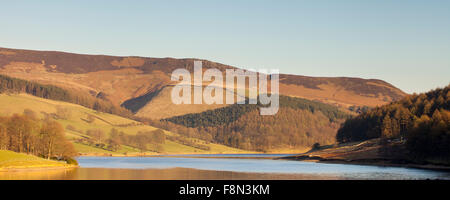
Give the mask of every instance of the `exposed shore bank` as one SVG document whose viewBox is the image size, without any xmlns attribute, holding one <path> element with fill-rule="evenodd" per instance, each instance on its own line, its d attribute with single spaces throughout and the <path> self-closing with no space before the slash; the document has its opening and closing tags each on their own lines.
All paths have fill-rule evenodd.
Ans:
<svg viewBox="0 0 450 200">
<path fill-rule="evenodd" d="M 16 172 L 33 171 L 54 170 L 68 169 L 72 169 L 80 167 L 76 165 L 69 165 L 67 164 L 66 166 L 62 166 L 44 165 L 32 165 L 28 166 L 12 167 L 0 168 L 0 172 Z"/>
<path fill-rule="evenodd" d="M 69 169 L 78 167 L 78 165 L 69 164 L 65 162 L 61 161 L 49 160 L 45 159 L 32 155 L 5 150 L 0 150 L 0 173 L 5 171 L 9 172 L 16 171 L 27 171 L 40 170 L 63 169 Z"/>
<path fill-rule="evenodd" d="M 292 156 L 277 158 L 275 159 L 280 159 L 301 161 L 317 162 L 335 164 L 345 164 L 368 165 L 386 167 L 401 167 L 425 169 L 450 171 L 450 165 L 446 164 L 426 162 L 425 161 L 419 162 L 406 158 L 407 152 L 406 154 L 402 148 L 402 141 L 392 141 L 385 145 L 381 145 L 381 139 L 373 139 L 366 141 L 339 145 L 335 147 L 327 147 Z"/>
</svg>

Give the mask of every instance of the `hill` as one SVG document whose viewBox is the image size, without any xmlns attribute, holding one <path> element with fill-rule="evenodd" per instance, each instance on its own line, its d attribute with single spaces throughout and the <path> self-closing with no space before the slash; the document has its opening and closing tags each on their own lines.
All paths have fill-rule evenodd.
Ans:
<svg viewBox="0 0 450 200">
<path fill-rule="evenodd" d="M 400 157 L 418 162 L 443 163 L 450 164 L 450 86 L 448 86 L 425 93 L 408 96 L 399 101 L 393 102 L 387 105 L 375 108 L 354 118 L 347 120 L 339 130 L 336 137 L 338 142 L 343 143 L 354 142 L 377 138 L 380 138 L 386 142 L 386 148 L 381 151 L 385 154 L 401 151 Z M 399 140 L 399 145 L 389 145 L 389 141 L 394 141 Z"/>
<path fill-rule="evenodd" d="M 192 72 L 195 59 L 154 58 L 72 54 L 63 52 L 21 50 L 0 48 L 0 74 L 31 81 L 35 84 L 60 88 L 77 96 L 88 98 L 90 102 L 101 102 L 88 104 L 77 101 L 63 101 L 79 104 L 98 111 L 111 113 L 149 123 L 152 127 L 157 127 L 170 131 L 171 135 L 165 131 L 166 141 L 158 139 L 161 134 L 156 128 L 140 129 L 125 127 L 125 130 L 118 128 L 126 125 L 104 125 L 109 127 L 103 129 L 99 123 L 85 128 L 91 120 L 111 123 L 94 113 L 86 114 L 78 119 L 82 123 L 73 125 L 63 121 L 64 125 L 75 132 L 83 133 L 85 135 L 72 136 L 77 142 L 76 147 L 85 151 L 96 151 L 103 154 L 107 148 L 114 149 L 120 153 L 141 151 L 162 152 L 172 148 L 166 145 L 172 142 L 193 148 L 184 150 L 188 152 L 199 152 L 212 150 L 208 143 L 211 142 L 252 151 L 295 151 L 310 147 L 315 143 L 330 144 L 335 142 L 334 134 L 340 125 L 348 116 L 349 109 L 353 111 L 363 111 L 370 107 L 383 105 L 407 95 L 392 85 L 381 80 L 343 77 L 330 78 L 326 77 L 314 77 L 280 74 L 280 92 L 282 104 L 279 113 L 274 116 L 259 116 L 256 107 L 224 104 L 176 105 L 171 102 L 171 90 L 176 83 L 170 80 L 172 71 L 181 67 Z M 235 67 L 203 60 L 203 70 L 216 68 L 223 72 L 227 69 L 238 69 Z M 113 132 L 113 137 L 99 143 L 99 136 Z M 224 89 L 222 85 L 217 85 L 217 91 L 236 94 L 235 90 Z M 244 85 L 236 85 L 234 89 L 239 88 L 249 91 L 254 90 Z M 128 143 L 120 149 L 115 148 L 117 141 Z M 201 86 L 191 83 L 191 87 L 205 87 L 209 82 L 203 82 Z M 35 96 L 34 90 L 30 93 L 25 88 L 18 92 L 27 92 Z M 129 113 L 123 112 L 118 106 L 128 109 Z M 138 144 L 141 141 L 149 141 L 149 145 Z M 126 131 L 133 132 L 129 135 Z"/>
<path fill-rule="evenodd" d="M 171 91 L 174 86 L 168 85 L 155 92 L 149 93 L 141 97 L 124 102 L 123 106 L 134 112 L 136 117 L 148 118 L 155 119 L 160 119 L 169 118 L 175 116 L 179 116 L 192 113 L 199 113 L 205 111 L 223 107 L 227 106 L 229 105 L 224 103 L 220 104 L 180 104 L 178 105 L 172 104 L 171 95 Z M 219 88 L 226 93 L 233 93 L 225 89 Z M 193 90 L 191 90 L 193 96 Z"/>
<path fill-rule="evenodd" d="M 4 116 L 8 116 L 15 113 L 22 113 L 26 110 L 32 110 L 40 119 L 51 118 L 62 124 L 65 129 L 66 137 L 70 139 L 74 144 L 76 149 L 81 153 L 88 154 L 137 154 L 142 152 L 139 148 L 124 144 L 118 149 L 112 150 L 107 147 L 107 141 L 113 129 L 119 133 L 122 133 L 128 136 L 134 136 L 159 130 L 157 128 L 140 123 L 136 121 L 111 114 L 100 112 L 75 104 L 45 99 L 25 94 L 0 94 L 0 115 Z M 246 152 L 240 150 L 206 142 L 198 139 L 193 139 L 186 137 L 167 131 L 163 131 L 166 139 L 162 144 L 149 144 L 144 152 L 149 153 L 167 153 L 171 154 L 182 153 L 235 153 Z M 103 133 L 102 142 L 92 140 L 96 137 L 95 133 Z"/>
<path fill-rule="evenodd" d="M 313 100 L 317 100 L 321 102 L 346 108 L 353 106 L 362 107 L 366 106 L 371 107 L 379 106 L 400 99 L 406 95 L 405 93 L 394 86 L 382 80 L 374 79 L 366 79 L 346 77 L 312 77 L 293 75 L 280 75 L 280 93 L 284 95 L 298 97 Z"/>
<path fill-rule="evenodd" d="M 155 58 L 106 56 L 102 55 L 85 55 L 51 51 L 37 51 L 0 48 L 0 73 L 13 77 L 59 86 L 79 93 L 88 94 L 111 102 L 116 105 L 122 105 L 128 108 L 140 117 L 159 119 L 182 115 L 190 113 L 198 113 L 223 106 L 219 105 L 213 106 L 188 106 L 181 108 L 174 106 L 167 98 L 169 86 L 175 84 L 169 80 L 173 69 L 184 68 L 193 71 L 194 59 Z M 399 99 L 407 95 L 392 85 L 381 80 L 340 77 L 333 78 L 323 77 L 314 77 L 280 74 L 280 95 L 296 97 L 318 101 L 343 108 L 368 106 L 372 107 L 382 105 Z M 234 67 L 205 60 L 202 60 L 204 70 L 211 68 L 216 68 L 222 71 L 226 69 L 238 69 Z M 165 109 L 166 115 L 161 115 L 161 109 Z"/>
<path fill-rule="evenodd" d="M 188 114 L 164 119 L 163 121 L 180 125 L 184 127 L 190 127 L 185 131 L 180 131 L 180 127 L 168 127 L 169 130 L 174 129 L 183 134 L 242 149 L 271 152 L 298 152 L 310 148 L 314 143 L 331 144 L 335 142 L 335 134 L 340 124 L 352 115 L 342 111 L 334 106 L 318 102 L 292 97 L 280 96 L 280 108 L 277 114 L 272 116 L 261 116 L 258 109 L 262 105 L 242 104 L 237 104 L 193 114 Z"/>
</svg>

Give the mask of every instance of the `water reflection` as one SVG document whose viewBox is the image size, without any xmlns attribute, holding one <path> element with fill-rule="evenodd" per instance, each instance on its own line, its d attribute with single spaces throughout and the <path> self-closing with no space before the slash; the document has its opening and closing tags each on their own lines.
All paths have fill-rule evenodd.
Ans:
<svg viewBox="0 0 450 200">
<path fill-rule="evenodd" d="M 277 178 L 281 176 L 289 178 L 291 176 L 297 179 L 303 179 L 303 177 L 308 177 L 312 179 L 323 179 L 323 177 L 337 179 L 401 179 L 450 179 L 450 173 L 441 171 L 427 170 L 399 167 L 387 167 L 360 165 L 340 164 L 332 164 L 284 160 L 258 159 L 224 158 L 164 157 L 80 157 L 78 160 L 82 168 L 140 169 L 161 169 L 184 168 L 208 171 L 214 171 L 218 172 L 217 179 L 223 179 L 220 173 L 227 172 L 239 172 L 243 174 L 254 173 L 259 175 L 272 176 L 277 173 Z M 234 178 L 232 174 L 228 174 L 230 179 Z"/>
<path fill-rule="evenodd" d="M 245 160 L 236 157 L 230 158 L 204 158 L 182 157 L 82 157 L 78 158 L 81 168 L 58 170 L 30 171 L 4 172 L 0 172 L 0 180 L 119 180 L 248 180 L 271 179 L 292 180 L 327 180 L 331 179 L 335 180 L 350 179 L 385 179 L 389 180 L 400 179 L 450 179 L 450 172 L 417 169 L 397 167 L 385 167 L 339 164 L 332 164 L 266 159 L 253 159 L 247 156 Z"/>
<path fill-rule="evenodd" d="M 286 174 L 264 173 L 246 173 L 238 172 L 220 171 L 202 170 L 183 168 L 159 169 L 119 169 L 97 168 L 75 168 L 77 169 L 59 170 L 33 171 L 27 172 L 0 172 L 0 180 L 267 180 L 265 179 L 274 180 L 307 180 L 314 179 L 318 180 L 341 179 L 340 177 L 331 175 L 318 175 Z"/>
<path fill-rule="evenodd" d="M 73 169 L 62 169 L 42 170 L 20 171 L 13 171 L 5 172 L 7 171 L 0 172 L 0 180 L 69 180 L 76 179 L 76 173 L 77 169 L 75 168 L 71 168 Z"/>
</svg>

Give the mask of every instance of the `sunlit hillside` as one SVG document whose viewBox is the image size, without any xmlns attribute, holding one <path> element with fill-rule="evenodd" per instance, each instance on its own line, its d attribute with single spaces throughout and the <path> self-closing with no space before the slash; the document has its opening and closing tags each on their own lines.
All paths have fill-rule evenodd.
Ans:
<svg viewBox="0 0 450 200">
<path fill-rule="evenodd" d="M 64 167 L 71 166 L 64 162 L 60 162 L 51 160 L 47 160 L 42 158 L 31 155 L 4 150 L 0 150 L 0 171 L 10 169 L 36 168 L 45 167 Z"/>
<path fill-rule="evenodd" d="M 23 50 L 0 48 L 0 74 L 31 81 L 52 85 L 86 94 L 91 94 L 111 102 L 116 105 L 120 105 L 130 100 L 139 99 L 133 102 L 141 105 L 142 111 L 138 109 L 133 111 L 140 117 L 155 118 L 163 118 L 192 113 L 199 113 L 209 109 L 214 109 L 222 106 L 191 106 L 183 107 L 181 112 L 172 109 L 164 116 L 153 117 L 160 114 L 159 109 L 167 107 L 171 108 L 175 105 L 168 101 L 158 101 L 166 98 L 164 90 L 153 104 L 157 105 L 155 109 L 144 107 L 151 99 L 144 98 L 151 94 L 175 83 L 171 80 L 171 74 L 176 69 L 186 69 L 193 73 L 194 61 L 202 60 L 203 70 L 214 68 L 223 72 L 227 69 L 239 69 L 232 66 L 199 59 L 149 58 L 141 57 L 124 57 L 75 54 L 71 53 Z M 311 77 L 296 75 L 280 74 L 279 92 L 283 95 L 318 101 L 328 104 L 338 106 L 346 109 L 352 106 L 361 107 L 367 106 L 372 107 L 383 105 L 401 98 L 406 95 L 403 91 L 384 81 L 375 79 L 366 79 L 346 77 Z M 130 106 L 136 108 L 131 102 Z"/>
<path fill-rule="evenodd" d="M 90 130 L 100 130 L 105 133 L 107 137 L 113 128 L 128 135 L 135 135 L 139 132 L 146 132 L 158 130 L 157 128 L 143 124 L 139 122 L 125 118 L 110 114 L 95 111 L 79 105 L 40 98 L 26 94 L 0 94 L 0 115 L 7 116 L 17 113 L 23 113 L 25 109 L 29 109 L 35 112 L 38 117 L 42 119 L 49 117 L 54 119 L 63 125 L 65 128 L 66 137 L 70 139 L 74 144 L 76 148 L 80 153 L 115 154 L 131 154 L 140 152 L 141 151 L 131 146 L 121 145 L 121 148 L 116 151 L 107 150 L 106 148 L 79 143 L 78 139 L 91 137 L 85 133 Z M 181 140 L 166 140 L 156 152 L 151 148 L 145 153 L 149 154 L 156 153 L 165 153 L 169 154 L 184 153 L 245 153 L 246 151 L 215 144 L 205 142 L 198 139 L 192 139 L 172 133 L 164 130 L 164 134 L 168 137 L 176 137 L 180 138 L 185 142 L 180 142 Z M 209 147 L 207 148 L 198 148 L 200 147 Z M 190 141 L 188 144 L 186 141 Z"/>
</svg>

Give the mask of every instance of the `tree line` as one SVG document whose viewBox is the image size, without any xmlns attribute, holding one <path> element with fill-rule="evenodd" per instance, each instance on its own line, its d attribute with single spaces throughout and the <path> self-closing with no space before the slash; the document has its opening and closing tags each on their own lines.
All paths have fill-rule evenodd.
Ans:
<svg viewBox="0 0 450 200">
<path fill-rule="evenodd" d="M 15 114 L 11 116 L 0 117 L 0 149 L 5 150 L 9 150 L 17 152 L 30 154 L 49 159 L 54 158 L 67 160 L 71 160 L 71 158 L 77 154 L 71 142 L 66 139 L 64 135 L 64 129 L 62 125 L 52 119 L 40 120 L 38 119 L 33 111 L 26 109 L 23 114 Z"/>
<path fill-rule="evenodd" d="M 314 113 L 303 109 L 295 109 L 287 107 L 281 107 L 276 115 L 270 115 L 266 116 L 260 115 L 258 110 L 253 111 L 245 115 L 232 123 L 216 127 L 209 127 L 203 128 L 205 132 L 211 132 L 214 141 L 233 147 L 243 149 L 259 151 L 269 151 L 275 149 L 293 149 L 311 147 L 314 143 L 327 144 L 331 144 L 335 142 L 335 134 L 339 126 L 339 121 L 332 121 L 322 113 L 318 111 Z M 340 122 L 344 122 L 342 118 Z"/>
<path fill-rule="evenodd" d="M 439 88 L 426 93 L 410 95 L 397 102 L 393 102 L 385 106 L 377 107 L 346 121 L 338 131 L 336 137 L 337 141 L 342 143 L 356 141 L 360 141 L 374 138 L 397 139 L 401 139 L 405 140 L 407 148 L 411 155 L 420 158 L 425 158 L 436 157 L 450 159 L 450 85 L 444 88 Z"/>
<path fill-rule="evenodd" d="M 232 123 L 240 118 L 247 113 L 254 111 L 263 106 L 258 102 L 258 104 L 248 104 L 249 99 L 246 99 L 246 104 L 235 104 L 225 107 L 207 111 L 200 113 L 188 114 L 165 119 L 162 121 L 168 121 L 188 127 L 209 127 Z M 332 122 L 342 119 L 348 118 L 351 116 L 344 112 L 340 111 L 337 107 L 325 104 L 320 102 L 314 101 L 298 98 L 285 96 L 281 95 L 279 98 L 280 107 L 284 108 L 284 107 L 301 110 L 305 110 L 309 112 L 314 113 L 319 112 L 323 114 Z"/>
</svg>

